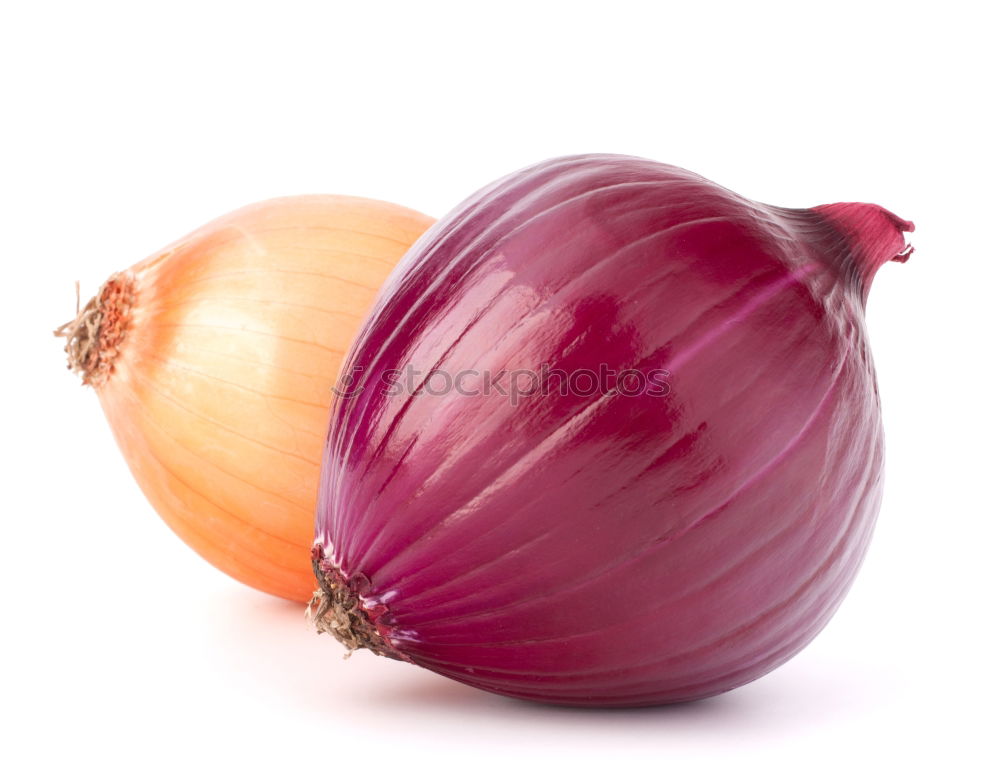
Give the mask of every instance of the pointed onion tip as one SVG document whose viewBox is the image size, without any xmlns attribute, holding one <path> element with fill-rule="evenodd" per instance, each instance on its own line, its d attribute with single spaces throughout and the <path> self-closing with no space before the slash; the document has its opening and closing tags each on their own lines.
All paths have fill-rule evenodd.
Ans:
<svg viewBox="0 0 1000 771">
<path fill-rule="evenodd" d="M 853 202 L 829 204 L 814 207 L 813 211 L 819 214 L 838 231 L 845 240 L 850 251 L 850 256 L 858 270 L 866 287 L 870 284 L 876 271 L 888 261 L 906 262 L 914 251 L 912 245 L 908 244 L 903 234 L 914 231 L 914 224 L 875 204 Z"/>
</svg>

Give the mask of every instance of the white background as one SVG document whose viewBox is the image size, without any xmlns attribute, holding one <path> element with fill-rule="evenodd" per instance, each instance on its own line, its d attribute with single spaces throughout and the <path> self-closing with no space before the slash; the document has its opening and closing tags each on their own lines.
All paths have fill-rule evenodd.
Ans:
<svg viewBox="0 0 1000 771">
<path fill-rule="evenodd" d="M 993 767 L 997 764 L 997 432 L 998 157 L 996 19 L 987 19 L 988 3 L 517 3 L 499 3 L 26 3 L 5 5 L 0 20 L 0 255 L 7 273 L 4 296 L 2 590 L 0 764 L 7 768 L 398 768 L 625 767 L 643 760 L 664 768 Z M 501 174 L 550 156 L 589 151 L 636 154 L 687 167 L 752 198 L 791 207 L 843 200 L 874 201 L 917 223 L 912 261 L 883 267 L 869 300 L 869 329 L 879 372 L 888 441 L 887 490 L 874 543 L 853 592 L 826 631 L 796 659 L 753 685 L 699 704 L 637 711 L 580 711 L 539 707 L 481 693 L 409 666 L 360 654 L 344 663 L 335 644 L 308 631 L 300 609 L 242 587 L 204 563 L 166 529 L 142 497 L 112 441 L 95 397 L 67 374 L 52 328 L 72 315 L 74 279 L 90 294 L 104 278 L 223 212 L 257 199 L 304 192 L 345 193 L 387 199 L 440 216 L 466 195 Z"/>
</svg>

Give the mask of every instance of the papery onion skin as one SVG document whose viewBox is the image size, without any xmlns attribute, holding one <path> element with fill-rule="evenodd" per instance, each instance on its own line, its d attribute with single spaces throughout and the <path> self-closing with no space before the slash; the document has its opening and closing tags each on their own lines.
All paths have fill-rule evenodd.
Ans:
<svg viewBox="0 0 1000 771">
<path fill-rule="evenodd" d="M 685 170 L 635 158 L 595 154 L 556 159 L 513 174 L 473 195 L 421 238 L 387 282 L 344 367 L 358 371 L 357 395 L 334 406 L 318 506 L 315 557 L 324 609 L 340 600 L 340 622 L 318 624 L 348 644 L 412 662 L 484 690 L 544 702 L 597 706 L 650 705 L 708 697 L 752 681 L 796 654 L 823 627 L 845 595 L 870 540 L 882 491 L 883 443 L 878 393 L 862 315 L 871 277 L 882 262 L 908 256 L 902 233 L 913 226 L 870 203 L 791 210 L 754 203 Z M 545 364 L 567 370 L 669 370 L 667 395 L 535 393 L 512 405 L 508 396 L 394 392 L 378 381 L 388 371 L 538 371 Z"/>
<path fill-rule="evenodd" d="M 342 358 L 387 274 L 432 220 L 414 211 L 385 202 L 337 195 L 311 195 L 275 199 L 247 206 L 210 223 L 109 280 L 102 289 L 101 363 L 94 357 L 79 369 L 96 391 L 121 451 L 147 498 L 167 524 L 205 559 L 243 583 L 281 597 L 305 602 L 315 586 L 309 558 L 320 461 L 330 405 Z"/>
</svg>

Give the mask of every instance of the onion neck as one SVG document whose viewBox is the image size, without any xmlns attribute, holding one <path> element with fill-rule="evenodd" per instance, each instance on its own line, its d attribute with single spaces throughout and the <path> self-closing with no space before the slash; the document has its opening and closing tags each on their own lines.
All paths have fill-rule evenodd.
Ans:
<svg viewBox="0 0 1000 771">
<path fill-rule="evenodd" d="M 817 226 L 815 234 L 821 241 L 820 248 L 838 262 L 849 278 L 859 286 L 863 300 L 867 298 L 875 274 L 882 265 L 891 261 L 906 262 L 913 250 L 907 243 L 903 234 L 914 230 L 913 223 L 902 219 L 880 206 L 867 203 L 833 203 L 806 210 Z"/>
<path fill-rule="evenodd" d="M 55 330 L 54 334 L 67 340 L 64 349 L 68 358 L 68 368 L 81 375 L 84 384 L 98 387 L 104 384 L 113 372 L 116 359 L 126 336 L 135 295 L 135 278 L 129 273 L 116 273 L 109 278 L 94 297 L 80 310 L 78 297 L 76 318 Z"/>
</svg>

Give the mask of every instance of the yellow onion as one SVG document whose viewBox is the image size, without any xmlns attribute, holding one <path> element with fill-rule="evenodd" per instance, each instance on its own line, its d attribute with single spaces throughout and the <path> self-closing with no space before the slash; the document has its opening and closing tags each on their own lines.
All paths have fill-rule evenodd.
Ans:
<svg viewBox="0 0 1000 771">
<path fill-rule="evenodd" d="M 213 221 L 125 271 L 113 275 L 73 321 L 56 331 L 66 338 L 70 365 L 97 393 L 118 444 L 146 497 L 169 526 L 210 563 L 246 584 L 282 597 L 305 602 L 315 588 L 310 559 L 316 490 L 332 390 L 345 353 L 382 282 L 412 243 L 433 223 L 426 215 L 388 203 L 352 197 L 317 195 L 276 199 L 251 205 Z"/>
</svg>

